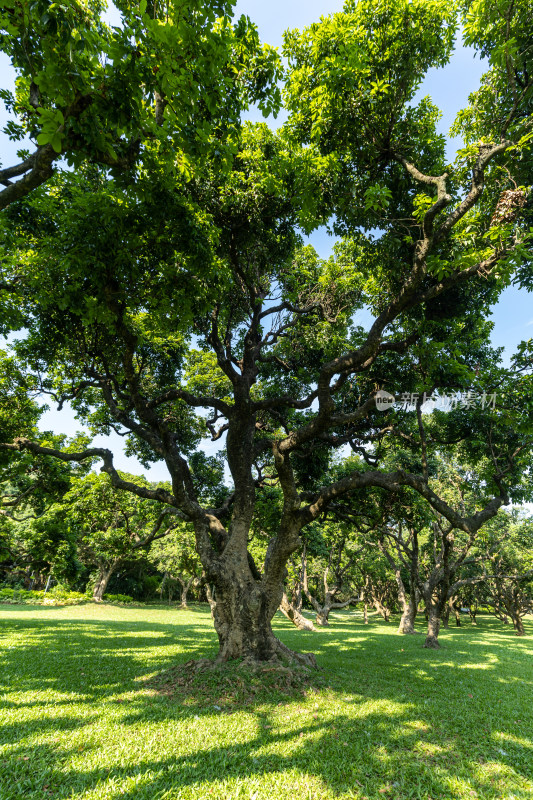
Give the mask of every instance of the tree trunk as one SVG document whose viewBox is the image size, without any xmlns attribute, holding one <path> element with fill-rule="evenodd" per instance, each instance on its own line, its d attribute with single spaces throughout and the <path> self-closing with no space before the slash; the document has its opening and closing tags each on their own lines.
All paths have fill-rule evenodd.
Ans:
<svg viewBox="0 0 533 800">
<path fill-rule="evenodd" d="M 379 598 L 374 597 L 372 602 L 376 610 L 384 620 L 384 621 L 388 622 L 390 618 L 390 610 L 383 604 Z"/>
<path fill-rule="evenodd" d="M 404 608 L 402 614 L 398 630 L 398 633 L 405 634 L 413 634 L 417 633 L 414 626 L 415 619 L 417 612 L 416 602 L 413 602 L 413 598 L 411 598 Z"/>
<path fill-rule="evenodd" d="M 271 620 L 279 607 L 283 593 L 283 587 L 279 586 L 279 594 L 261 586 L 259 581 L 247 580 L 245 576 L 232 569 L 227 579 L 222 582 L 219 577 L 216 583 L 216 605 L 214 611 L 214 624 L 219 640 L 219 651 L 216 661 L 223 662 L 238 659 L 251 663 L 270 661 L 276 661 L 283 658 L 311 667 L 316 667 L 316 658 L 310 654 L 294 653 L 279 640 L 272 631 Z"/>
<path fill-rule="evenodd" d="M 444 629 L 448 629 L 449 625 L 450 607 L 449 603 L 447 603 L 444 608 L 443 610 L 441 622 Z"/>
<path fill-rule="evenodd" d="M 316 613 L 316 624 L 322 627 L 329 626 L 329 614 L 332 607 L 326 606 L 322 606 Z"/>
<path fill-rule="evenodd" d="M 165 571 L 163 578 L 161 582 L 159 590 L 160 594 L 160 601 L 162 602 L 164 588 L 166 583 L 168 580 L 168 572 Z"/>
<path fill-rule="evenodd" d="M 312 621 L 305 618 L 300 612 L 298 608 L 289 601 L 287 594 L 283 591 L 282 599 L 279 607 L 281 611 L 285 616 L 288 619 L 300 630 L 314 631 L 315 629 Z"/>
<path fill-rule="evenodd" d="M 512 616 L 512 620 L 514 629 L 517 636 L 521 636 L 525 635 L 525 631 L 522 619 L 519 614 L 514 613 Z"/>
<path fill-rule="evenodd" d="M 455 603 L 451 602 L 451 608 L 453 611 L 455 616 L 456 626 L 457 627 L 461 627 L 460 610 Z"/>
<path fill-rule="evenodd" d="M 428 610 L 428 631 L 426 639 L 423 647 L 436 649 L 440 647 L 438 640 L 438 638 L 440 627 L 440 620 L 437 607 L 432 603 Z"/>
<path fill-rule="evenodd" d="M 364 624 L 368 624 L 368 605 L 365 601 L 364 606 Z"/>
<path fill-rule="evenodd" d="M 206 597 L 210 607 L 210 611 L 213 621 L 215 617 L 215 612 L 216 602 L 214 598 L 214 591 L 207 580 L 205 584 L 205 589 Z"/>
<path fill-rule="evenodd" d="M 106 591 L 110 578 L 114 571 L 116 565 L 113 565 L 106 567 L 99 565 L 99 573 L 97 581 L 93 589 L 93 600 L 97 602 L 101 602 Z"/>
<path fill-rule="evenodd" d="M 473 625 L 477 625 L 476 618 L 477 610 L 473 610 L 470 606 L 469 610 L 469 614 L 472 626 Z"/>
<path fill-rule="evenodd" d="M 396 569 L 395 573 L 398 589 L 398 597 L 400 605 L 402 609 L 402 614 L 398 630 L 399 634 L 416 634 L 414 624 L 417 613 L 417 601 L 416 594 L 411 590 L 408 601 L 403 581 L 401 577 L 400 570 Z"/>
<path fill-rule="evenodd" d="M 188 593 L 192 584 L 194 580 L 194 575 L 188 581 L 184 578 L 178 574 L 177 578 L 181 586 L 181 599 L 180 606 L 183 610 L 188 608 L 187 601 Z"/>
</svg>

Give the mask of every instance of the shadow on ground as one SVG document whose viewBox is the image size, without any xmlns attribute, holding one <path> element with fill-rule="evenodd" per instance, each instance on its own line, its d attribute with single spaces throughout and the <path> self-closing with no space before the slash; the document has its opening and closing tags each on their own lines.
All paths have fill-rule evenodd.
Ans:
<svg viewBox="0 0 533 800">
<path fill-rule="evenodd" d="M 483 617 L 477 628 L 466 626 L 444 632 L 440 652 L 423 650 L 423 636 L 402 637 L 395 634 L 395 623 L 372 622 L 365 626 L 345 613 L 328 629 L 312 634 L 298 632 L 280 619 L 276 624 L 281 638 L 292 648 L 315 652 L 322 669 L 317 683 L 292 694 L 281 684 L 265 694 L 261 687 L 238 698 L 232 681 L 169 696 L 147 688 L 147 679 L 179 662 L 213 656 L 217 648 L 206 609 L 185 613 L 148 609 L 120 612 L 123 618 L 84 618 L 80 608 L 72 619 L 67 613 L 25 609 L 18 614 L 4 615 L 4 645 L 0 657 L 3 699 L 0 705 L 0 739 L 5 745 L 0 783 L 2 800 L 26 798 L 133 798 L 253 797 L 253 792 L 238 794 L 238 787 L 258 786 L 256 798 L 290 797 L 304 777 L 309 783 L 309 797 L 467 798 L 531 797 L 533 775 L 533 712 L 531 704 L 533 681 L 533 625 L 528 623 L 528 637 L 520 640 L 496 622 Z"/>
</svg>

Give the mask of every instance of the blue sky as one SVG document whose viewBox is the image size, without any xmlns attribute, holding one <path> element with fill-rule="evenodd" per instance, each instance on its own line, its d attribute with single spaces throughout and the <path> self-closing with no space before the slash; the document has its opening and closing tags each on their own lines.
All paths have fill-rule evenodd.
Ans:
<svg viewBox="0 0 533 800">
<path fill-rule="evenodd" d="M 419 91 L 419 96 L 430 95 L 443 113 L 440 125 L 442 132 L 447 135 L 456 113 L 466 105 L 469 93 L 477 88 L 484 66 L 471 50 L 463 47 L 459 41 L 449 66 L 444 69 L 431 69 Z M 271 0 L 267 3 L 256 0 L 237 0 L 236 15 L 246 14 L 257 24 L 262 40 L 281 48 L 283 32 L 289 28 L 301 28 L 319 19 L 321 15 L 326 15 L 342 10 L 342 0 Z M 504 293 L 493 314 L 494 323 L 493 344 L 505 347 L 506 359 L 513 353 L 519 341 L 533 337 L 533 297 L 524 291 L 511 286 Z M 43 427 L 70 435 L 80 427 L 71 414 L 51 410 L 43 416 Z M 143 471 L 134 459 L 127 459 L 121 455 L 122 440 L 115 436 L 113 441 L 99 436 L 94 443 L 109 446 L 116 452 L 116 465 L 121 469 L 137 472 Z M 333 241 L 325 231 L 317 231 L 309 239 L 324 258 L 330 254 Z M 1 158 L 4 165 L 12 162 L 17 146 L 5 142 L 3 136 Z M 12 79 L 7 60 L 0 59 L 0 70 L 3 88 L 8 88 Z M 156 466 L 147 474 L 151 480 L 168 479 L 165 467 Z M 451 161 L 458 142 L 450 140 L 448 144 L 448 155 Z M 251 113 L 249 118 L 258 119 L 262 116 Z M 6 117 L 1 109 L 0 122 Z"/>
</svg>

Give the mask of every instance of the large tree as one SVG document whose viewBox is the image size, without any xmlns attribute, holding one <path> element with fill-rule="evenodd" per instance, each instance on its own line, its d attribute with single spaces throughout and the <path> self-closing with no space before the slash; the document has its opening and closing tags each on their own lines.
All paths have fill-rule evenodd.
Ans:
<svg viewBox="0 0 533 800">
<path fill-rule="evenodd" d="M 498 411 L 464 415 L 456 436 L 475 440 L 473 458 L 484 462 L 484 490 L 469 514 L 438 494 L 427 464 L 435 444 L 418 424 L 419 457 L 389 469 L 378 447 L 390 433 L 413 435 L 413 411 L 390 411 L 392 424 L 375 403 L 378 388 L 422 394 L 455 385 L 476 392 L 490 385 L 487 311 L 517 267 L 528 276 L 523 213 L 525 190 L 501 201 L 502 189 L 523 180 L 531 129 L 526 88 L 505 106 L 478 103 L 472 112 L 483 133 L 461 153 L 455 165 L 446 165 L 443 138 L 436 133 L 437 110 L 427 98 L 414 105 L 415 93 L 428 67 L 446 64 L 452 50 L 456 20 L 452 5 L 442 0 L 347 2 L 344 11 L 286 39 L 288 125 L 276 135 L 263 126 L 227 129 L 223 124 L 205 133 L 208 145 L 187 174 L 168 167 L 177 158 L 163 137 L 145 137 L 133 181 L 124 181 L 93 165 L 62 174 L 7 211 L 4 226 L 5 265 L 12 319 L 18 314 L 26 333 L 17 346 L 18 355 L 42 376 L 42 388 L 63 403 L 68 400 L 95 432 L 119 431 L 144 464 L 161 460 L 168 469 L 172 487 L 149 487 L 120 476 L 106 447 L 68 453 L 22 437 L 1 445 L 6 450 L 75 461 L 99 458 L 114 487 L 168 505 L 194 528 L 197 550 L 208 580 L 216 589 L 215 627 L 220 641 L 219 661 L 241 657 L 260 660 L 293 655 L 272 633 L 271 622 L 282 597 L 287 560 L 302 545 L 301 531 L 346 494 L 376 487 L 393 494 L 408 486 L 449 524 L 470 537 L 507 502 L 520 481 L 529 440 L 528 425 Z M 224 441 L 231 488 L 213 502 L 204 501 L 194 471 L 195 452 L 202 437 Z M 259 492 L 275 481 L 284 499 L 262 564 L 255 563 L 248 545 Z M 496 63 L 510 42 L 524 3 L 509 4 L 510 23 L 486 42 L 477 21 L 486 4 L 476 3 L 466 29 Z M 299 240 L 298 227 L 309 229 L 329 219 L 345 237 L 330 259 L 322 260 Z M 356 455 L 342 477 L 331 468 L 331 452 L 348 444 Z M 529 51 L 508 53 L 521 82 L 529 87 Z M 357 324 L 356 312 L 367 306 L 375 317 L 367 330 Z"/>
</svg>

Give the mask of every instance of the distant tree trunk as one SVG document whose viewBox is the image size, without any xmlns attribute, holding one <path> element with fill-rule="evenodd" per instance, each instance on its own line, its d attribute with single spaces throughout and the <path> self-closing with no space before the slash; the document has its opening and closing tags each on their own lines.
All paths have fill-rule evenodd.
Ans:
<svg viewBox="0 0 533 800">
<path fill-rule="evenodd" d="M 280 605 L 280 609 L 285 616 L 300 630 L 314 631 L 315 629 L 313 622 L 305 618 L 300 612 L 296 606 L 289 601 L 287 594 L 283 591 L 282 599 Z"/>
<path fill-rule="evenodd" d="M 364 604 L 364 624 L 368 624 L 368 605 L 366 601 Z"/>
<path fill-rule="evenodd" d="M 516 636 L 521 636 L 525 635 L 525 630 L 523 624 L 522 618 L 517 614 L 512 617 L 513 624 Z"/>
<path fill-rule="evenodd" d="M 189 590 L 195 579 L 194 575 L 189 578 L 188 580 L 181 575 L 176 576 L 181 586 L 181 598 L 180 607 L 183 609 L 188 609 L 187 600 Z"/>
<path fill-rule="evenodd" d="M 428 630 L 426 639 L 424 643 L 424 648 L 429 648 L 436 649 L 440 647 L 438 639 L 440 627 L 440 610 L 437 603 L 430 602 L 428 609 Z"/>
<path fill-rule="evenodd" d="M 160 596 L 160 601 L 162 602 L 164 588 L 166 583 L 167 583 L 169 575 L 168 572 L 165 572 L 159 588 Z"/>
<path fill-rule="evenodd" d="M 385 606 L 378 597 L 374 597 L 372 602 L 376 610 L 383 618 L 387 623 L 390 618 L 390 609 Z"/>
<path fill-rule="evenodd" d="M 469 614 L 472 626 L 473 625 L 477 625 L 476 618 L 477 612 L 477 608 L 473 608 L 471 605 L 469 608 Z"/>
<path fill-rule="evenodd" d="M 320 627 L 329 626 L 329 615 L 332 609 L 339 609 L 347 607 L 350 603 L 355 602 L 353 598 L 343 602 L 335 602 L 334 598 L 337 591 L 337 587 L 329 588 L 328 583 L 329 564 L 323 574 L 324 596 L 324 602 L 321 604 L 311 593 L 308 586 L 307 567 L 305 552 L 302 561 L 302 587 L 305 595 L 313 607 L 316 613 L 315 623 Z"/>
<path fill-rule="evenodd" d="M 460 606 L 454 598 L 450 598 L 449 603 L 450 611 L 454 611 L 453 612 L 455 616 L 456 627 L 461 627 L 460 610 Z"/>
<path fill-rule="evenodd" d="M 517 590 L 511 589 L 507 591 L 505 599 L 506 610 L 512 622 L 516 635 L 521 636 L 525 635 L 525 632 L 521 615 L 520 610 L 519 602 L 517 602 Z"/>
<path fill-rule="evenodd" d="M 444 629 L 448 629 L 449 625 L 450 607 L 449 603 L 446 603 L 443 610 L 442 615 L 441 622 L 442 626 Z"/>
<path fill-rule="evenodd" d="M 412 597 L 403 609 L 398 630 L 398 633 L 403 634 L 414 634 L 418 632 L 415 629 L 414 624 L 417 612 L 416 602 L 412 603 Z"/>
<path fill-rule="evenodd" d="M 99 564 L 99 571 L 97 580 L 93 589 L 93 599 L 97 602 L 101 602 L 106 591 L 109 581 L 119 562 L 117 561 L 109 565 Z"/>
<path fill-rule="evenodd" d="M 205 589 L 206 597 L 210 607 L 211 618 L 214 620 L 215 616 L 216 600 L 215 601 L 214 591 L 204 574 L 203 578 L 205 582 Z"/>
<path fill-rule="evenodd" d="M 417 603 L 416 590 L 412 590 L 409 594 L 409 599 L 407 595 L 401 574 L 399 569 L 395 569 L 395 575 L 398 587 L 398 597 L 400 605 L 402 609 L 402 614 L 398 630 L 398 633 L 405 634 L 416 634 L 414 624 L 417 613 Z"/>
</svg>

